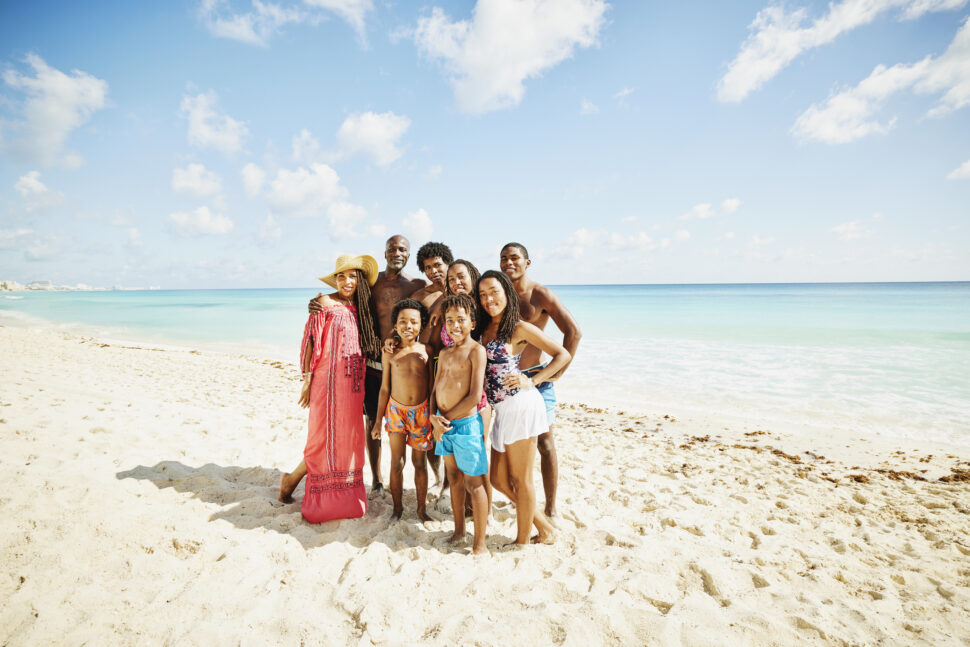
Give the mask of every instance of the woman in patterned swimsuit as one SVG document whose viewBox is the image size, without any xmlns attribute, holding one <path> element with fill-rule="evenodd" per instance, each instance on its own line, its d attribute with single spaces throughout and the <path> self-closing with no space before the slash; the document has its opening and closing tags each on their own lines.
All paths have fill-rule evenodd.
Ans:
<svg viewBox="0 0 970 647">
<path fill-rule="evenodd" d="M 362 477 L 365 441 L 362 415 L 364 368 L 365 357 L 381 356 L 370 289 L 377 279 L 378 267 L 373 257 L 345 255 L 337 258 L 335 271 L 319 279 L 337 290 L 323 298 L 321 311 L 309 314 L 300 351 L 304 381 L 299 404 L 310 409 L 307 440 L 303 460 L 297 468 L 281 478 L 279 500 L 290 503 L 293 491 L 306 474 L 308 480 L 300 511 L 308 522 L 315 523 L 336 519 L 361 517 L 366 511 L 366 495 Z"/>
<path fill-rule="evenodd" d="M 539 532 L 531 541 L 546 543 L 551 542 L 552 527 L 537 506 L 533 477 L 538 435 L 548 430 L 543 399 L 534 386 L 557 373 L 569 361 L 570 353 L 531 323 L 519 320 L 518 298 L 510 280 L 501 272 L 489 270 L 478 281 L 479 301 L 478 332 L 486 350 L 487 362 L 485 378 L 485 390 L 494 411 L 494 419 L 490 435 L 491 445 L 490 479 L 493 486 L 508 497 L 516 506 L 517 534 L 515 544 L 529 543 L 532 524 Z M 541 371 L 530 378 L 521 373 L 518 361 L 523 349 L 530 344 L 551 356 L 551 360 Z"/>
</svg>

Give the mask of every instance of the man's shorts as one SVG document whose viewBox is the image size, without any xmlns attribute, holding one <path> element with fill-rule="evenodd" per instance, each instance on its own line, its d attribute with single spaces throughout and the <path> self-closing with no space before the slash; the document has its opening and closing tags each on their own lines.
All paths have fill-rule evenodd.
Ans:
<svg viewBox="0 0 970 647">
<path fill-rule="evenodd" d="M 543 382 L 535 387 L 541 395 L 545 405 L 546 416 L 548 425 L 551 426 L 555 423 L 555 413 L 557 401 L 553 382 Z M 535 375 L 547 365 L 543 364 L 521 371 L 530 378 Z"/>
<path fill-rule="evenodd" d="M 375 368 L 368 362 L 365 375 L 364 394 L 364 413 L 372 424 L 377 416 L 377 410 L 382 382 L 382 371 L 380 366 Z"/>
<path fill-rule="evenodd" d="M 428 451 L 432 449 L 433 432 L 430 420 L 430 408 L 427 399 L 416 405 L 406 405 L 396 402 L 393 398 L 389 398 L 385 418 L 385 431 L 389 434 L 399 433 L 405 434 L 407 445 L 417 450 Z"/>
<path fill-rule="evenodd" d="M 435 454 L 439 456 L 453 455 L 460 471 L 469 476 L 477 476 L 486 474 L 488 470 L 487 458 L 483 436 L 484 432 L 482 416 L 479 412 L 471 416 L 450 421 L 451 429 L 443 434 L 440 441 L 436 445 Z"/>
</svg>

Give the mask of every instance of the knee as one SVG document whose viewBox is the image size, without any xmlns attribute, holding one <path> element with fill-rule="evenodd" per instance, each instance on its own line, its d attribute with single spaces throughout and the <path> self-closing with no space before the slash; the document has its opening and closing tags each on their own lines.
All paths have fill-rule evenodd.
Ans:
<svg viewBox="0 0 970 647">
<path fill-rule="evenodd" d="M 427 469 L 425 461 L 423 457 L 419 458 L 415 456 L 412 456 L 412 462 L 414 470 L 416 474 L 427 474 Z"/>
<path fill-rule="evenodd" d="M 555 450 L 554 438 L 551 432 L 548 432 L 539 436 L 537 442 L 537 450 L 542 455 L 547 455 L 553 453 Z"/>
<path fill-rule="evenodd" d="M 520 479 L 510 473 L 508 478 L 509 486 L 513 492 L 518 492 L 521 486 L 521 483 Z"/>
</svg>

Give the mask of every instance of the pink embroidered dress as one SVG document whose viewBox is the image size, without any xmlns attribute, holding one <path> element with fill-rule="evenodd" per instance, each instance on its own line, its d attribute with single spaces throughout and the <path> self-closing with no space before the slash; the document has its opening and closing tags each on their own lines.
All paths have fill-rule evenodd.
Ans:
<svg viewBox="0 0 970 647">
<path fill-rule="evenodd" d="M 365 434 L 362 412 L 364 393 L 364 361 L 359 342 L 356 307 L 352 306 L 331 306 L 310 315 L 304 330 L 300 367 L 304 366 L 308 338 L 313 340 L 309 369 L 313 374 L 310 391 L 308 436 L 304 454 L 307 470 L 305 493 L 301 510 L 304 518 L 312 524 L 337 519 L 362 517 L 366 511 L 366 493 L 363 480 Z"/>
</svg>

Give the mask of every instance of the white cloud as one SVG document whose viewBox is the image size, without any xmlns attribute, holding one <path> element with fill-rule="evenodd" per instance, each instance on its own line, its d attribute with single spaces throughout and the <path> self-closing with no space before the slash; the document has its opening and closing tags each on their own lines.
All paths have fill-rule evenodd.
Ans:
<svg viewBox="0 0 970 647">
<path fill-rule="evenodd" d="M 726 240 L 732 240 L 735 236 L 734 232 L 725 232 L 723 235 L 723 239 Z"/>
<path fill-rule="evenodd" d="M 282 236 L 282 231 L 280 226 L 272 214 L 268 214 L 266 218 L 260 227 L 259 234 L 259 238 L 264 244 L 275 245 L 280 241 Z"/>
<path fill-rule="evenodd" d="M 69 75 L 49 66 L 37 55 L 31 54 L 25 58 L 36 74 L 32 77 L 11 70 L 3 72 L 3 79 L 8 86 L 22 90 L 26 96 L 23 106 L 24 121 L 5 124 L 13 138 L 3 144 L 3 150 L 17 159 L 46 166 L 57 165 L 75 168 L 84 162 L 79 154 L 63 149 L 70 134 L 89 120 L 92 114 L 105 106 L 108 83 L 76 69 Z"/>
<path fill-rule="evenodd" d="M 433 165 L 428 168 L 424 176 L 428 179 L 434 180 L 439 179 L 443 172 L 443 167 L 440 165 Z"/>
<path fill-rule="evenodd" d="M 629 216 L 622 218 L 621 221 L 627 223 L 632 223 L 637 221 L 637 217 L 635 216 Z"/>
<path fill-rule="evenodd" d="M 324 16 L 318 9 L 322 9 L 337 14 L 352 26 L 363 42 L 365 35 L 365 16 L 373 7 L 373 0 L 303 0 L 303 6 L 295 5 L 286 6 L 277 3 L 252 0 L 252 11 L 235 13 L 227 0 L 202 0 L 199 5 L 199 18 L 214 37 L 226 38 L 252 45 L 267 47 L 273 36 L 280 33 L 287 24 L 318 24 Z"/>
<path fill-rule="evenodd" d="M 177 212 L 169 215 L 169 221 L 178 235 L 184 237 L 192 237 L 206 235 L 222 235 L 231 232 L 234 226 L 233 222 L 228 218 L 220 214 L 213 214 L 208 207 L 202 206 L 192 212 Z"/>
<path fill-rule="evenodd" d="M 226 153 L 233 153 L 242 149 L 244 139 L 248 136 L 249 132 L 245 124 L 215 110 L 217 95 L 212 90 L 192 96 L 183 96 L 179 113 L 188 120 L 188 143 L 201 148 L 218 150 Z"/>
<path fill-rule="evenodd" d="M 339 157 L 349 157 L 360 154 L 370 157 L 380 166 L 388 166 L 400 157 L 402 153 L 398 146 L 398 141 L 408 129 L 411 123 L 409 118 L 389 112 L 379 114 L 370 112 L 359 114 L 353 114 L 347 117 L 340 127 L 336 135 L 339 152 Z"/>
<path fill-rule="evenodd" d="M 580 110 L 580 114 L 586 115 L 595 114 L 599 112 L 599 107 L 584 97 L 581 99 Z"/>
<path fill-rule="evenodd" d="M 35 238 L 25 251 L 24 256 L 27 261 L 44 261 L 53 259 L 60 255 L 62 246 L 59 238 L 49 235 L 44 235 Z"/>
<path fill-rule="evenodd" d="M 260 167 L 253 163 L 248 163 L 241 171 L 244 189 L 246 195 L 253 197 L 259 194 L 265 181 L 266 173 Z"/>
<path fill-rule="evenodd" d="M 718 84 L 717 99 L 723 102 L 739 102 L 769 81 L 798 56 L 808 50 L 829 43 L 841 34 L 871 22 L 884 13 L 899 8 L 902 18 L 909 19 L 917 18 L 925 13 L 957 9 L 966 4 L 967 0 L 844 0 L 828 4 L 828 13 L 808 24 L 809 18 L 807 10 L 802 8 L 790 12 L 781 6 L 769 6 L 759 11 L 749 28 L 751 32 Z"/>
<path fill-rule="evenodd" d="M 869 237 L 872 232 L 864 227 L 860 221 L 853 221 L 840 224 L 832 228 L 831 231 L 836 234 L 840 240 L 854 240 Z"/>
<path fill-rule="evenodd" d="M 946 177 L 951 180 L 956 179 L 970 179 L 970 159 L 969 161 L 964 162 L 961 166 L 949 173 Z"/>
<path fill-rule="evenodd" d="M 0 250 L 7 250 L 16 248 L 19 240 L 33 233 L 33 230 L 25 228 L 20 228 L 13 230 L 4 230 L 0 229 Z"/>
<path fill-rule="evenodd" d="M 419 208 L 416 212 L 410 213 L 402 220 L 402 224 L 405 231 L 413 240 L 422 241 L 428 241 L 433 233 L 433 224 L 429 215 L 425 209 Z"/>
<path fill-rule="evenodd" d="M 177 168 L 173 170 L 172 183 L 172 189 L 177 193 L 185 193 L 201 197 L 212 195 L 221 191 L 221 182 L 218 176 L 205 168 L 202 164 L 194 163 L 183 169 Z"/>
<path fill-rule="evenodd" d="M 138 229 L 134 227 L 130 227 L 125 230 L 128 236 L 128 241 L 127 243 L 129 247 L 134 248 L 140 247 L 142 244 L 141 237 L 140 233 Z"/>
<path fill-rule="evenodd" d="M 329 166 L 324 164 L 312 164 L 309 169 L 301 167 L 293 171 L 282 169 L 277 172 L 277 176 L 270 183 L 267 197 L 274 211 L 297 217 L 311 217 L 323 215 L 330 205 L 342 200 L 347 196 L 348 192 L 340 183 L 339 175 Z"/>
<path fill-rule="evenodd" d="M 586 48 L 597 44 L 607 5 L 604 0 L 561 0 L 554 2 L 539 0 L 477 0 L 471 20 L 451 21 L 441 8 L 434 7 L 430 15 L 420 19 L 412 36 L 420 52 L 432 60 L 440 61 L 450 78 L 458 107 L 462 112 L 476 114 L 517 106 L 524 97 L 526 79 L 534 78 L 572 56 L 576 46 Z"/>
<path fill-rule="evenodd" d="M 738 210 L 741 204 L 741 200 L 737 198 L 729 198 L 722 201 L 721 205 L 721 209 L 724 214 L 728 214 L 733 213 Z"/>
<path fill-rule="evenodd" d="M 634 92 L 634 88 L 626 87 L 617 92 L 613 95 L 613 99 L 621 101 Z"/>
<path fill-rule="evenodd" d="M 632 235 L 627 235 L 615 233 L 611 234 L 609 238 L 610 247 L 615 250 L 627 250 L 631 249 L 642 250 L 648 250 L 656 247 L 652 238 L 644 232 L 640 231 Z"/>
<path fill-rule="evenodd" d="M 674 235 L 674 239 L 678 242 L 685 242 L 691 238 L 691 235 L 689 231 L 685 229 L 678 229 Z"/>
<path fill-rule="evenodd" d="M 302 129 L 299 134 L 292 138 L 292 159 L 298 163 L 307 165 L 322 161 L 323 156 L 319 142 L 315 139 L 310 131 L 306 129 Z"/>
<path fill-rule="evenodd" d="M 694 206 L 687 212 L 678 217 L 681 220 L 702 220 L 724 215 L 728 215 L 737 211 L 741 204 L 741 200 L 737 198 L 728 198 L 721 202 L 719 210 L 713 207 L 711 203 L 700 203 Z"/>
<path fill-rule="evenodd" d="M 915 64 L 899 64 L 889 67 L 878 65 L 869 76 L 856 86 L 832 95 L 821 105 L 813 105 L 801 115 L 793 126 L 792 132 L 801 138 L 833 144 L 845 143 L 871 134 L 887 133 L 894 125 L 895 117 L 881 123 L 871 118 L 887 98 L 909 88 L 920 94 L 943 94 L 936 104 L 926 115 L 933 117 L 942 115 L 970 104 L 970 18 L 963 23 L 947 50 L 937 58 L 927 57 Z"/>
<path fill-rule="evenodd" d="M 767 245 L 771 244 L 775 242 L 775 237 L 762 237 L 756 234 L 749 241 L 749 246 L 754 247 L 758 247 Z"/>
<path fill-rule="evenodd" d="M 40 180 L 40 172 L 36 171 L 31 171 L 20 177 L 14 185 L 15 190 L 24 198 L 24 204 L 26 211 L 30 212 L 47 207 L 55 206 L 63 201 L 63 194 L 57 191 L 53 191 Z"/>
<path fill-rule="evenodd" d="M 332 239 L 337 241 L 356 236 L 356 227 L 366 219 L 367 214 L 366 209 L 360 206 L 345 202 L 338 202 L 331 205 L 328 209 L 329 232 Z"/>
<path fill-rule="evenodd" d="M 387 236 L 387 229 L 386 225 L 379 223 L 368 225 L 366 231 L 366 235 L 370 237 L 382 238 Z"/>
</svg>

